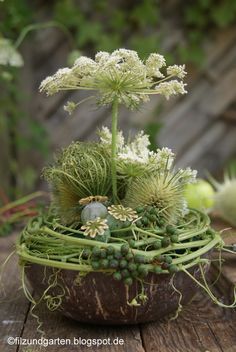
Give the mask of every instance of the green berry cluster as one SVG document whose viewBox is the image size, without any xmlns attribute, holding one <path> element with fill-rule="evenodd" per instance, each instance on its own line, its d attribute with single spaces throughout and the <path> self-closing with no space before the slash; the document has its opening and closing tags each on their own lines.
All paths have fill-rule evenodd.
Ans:
<svg viewBox="0 0 236 352">
<path fill-rule="evenodd" d="M 172 263 L 173 261 L 172 257 L 169 255 L 159 255 L 156 259 L 158 260 L 159 264 L 159 266 L 156 266 L 154 272 L 159 273 L 163 270 L 167 270 L 172 274 L 178 272 L 179 269 L 178 266 Z"/>
<path fill-rule="evenodd" d="M 149 205 L 147 206 L 140 206 L 135 209 L 139 217 L 141 217 L 137 222 L 136 220 L 136 225 L 139 227 L 145 227 L 156 226 L 163 227 L 165 223 L 165 222 L 161 216 L 160 217 L 159 209 L 158 209 L 154 206 Z"/>
<path fill-rule="evenodd" d="M 165 248 L 169 246 L 172 243 L 177 243 L 179 239 L 179 232 L 177 228 L 172 225 L 167 225 L 165 228 L 165 234 L 161 241 L 161 247 Z"/>
<path fill-rule="evenodd" d="M 109 246 L 106 248 L 102 248 L 94 247 L 92 252 L 91 259 L 91 264 L 94 270 L 105 269 L 114 269 L 113 278 L 118 281 L 123 280 L 126 285 L 131 285 L 136 277 L 142 279 L 148 275 L 148 270 L 146 265 L 149 261 L 145 257 L 141 255 L 134 255 L 130 249 L 129 244 L 125 244 L 121 246 L 120 250 L 115 249 L 113 246 Z"/>
</svg>

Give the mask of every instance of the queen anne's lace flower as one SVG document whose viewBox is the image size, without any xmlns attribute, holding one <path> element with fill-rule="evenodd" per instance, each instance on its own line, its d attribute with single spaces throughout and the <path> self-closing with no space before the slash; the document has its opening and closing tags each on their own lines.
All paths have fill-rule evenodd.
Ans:
<svg viewBox="0 0 236 352">
<path fill-rule="evenodd" d="M 117 137 L 117 166 L 119 173 L 130 177 L 143 175 L 144 173 L 163 170 L 170 170 L 173 164 L 174 158 L 175 156 L 171 149 L 165 147 L 160 149 L 158 149 L 154 152 L 149 150 L 150 143 L 149 138 L 143 131 L 139 132 L 135 137 L 134 140 L 126 144 L 125 145 L 123 133 L 119 130 Z M 111 133 L 107 127 L 101 127 L 103 128 L 99 131 L 100 141 L 104 146 L 111 148 L 111 140 L 112 138 Z"/>
<path fill-rule="evenodd" d="M 100 138 L 100 142 L 105 145 L 109 147 L 111 147 L 112 141 L 112 135 L 109 129 L 108 128 L 103 126 L 99 131 L 98 134 Z M 124 145 L 124 138 L 122 130 L 117 133 L 117 141 L 116 139 L 117 148 L 118 150 L 122 148 Z"/>
<path fill-rule="evenodd" d="M 185 184 L 192 183 L 196 182 L 197 170 L 193 170 L 189 167 L 185 168 L 187 169 L 179 169 L 179 173 L 181 176 L 181 182 Z"/>
<path fill-rule="evenodd" d="M 185 85 L 182 81 L 172 80 L 168 82 L 162 82 L 155 87 L 156 91 L 160 94 L 165 96 L 167 100 L 168 100 L 171 95 L 183 94 L 187 93 L 187 92 L 184 87 L 185 87 L 186 83 Z"/>
<path fill-rule="evenodd" d="M 136 137 L 133 142 L 125 146 L 124 147 L 118 154 L 118 159 L 133 162 L 131 161 L 142 163 L 147 163 L 148 161 L 150 150 L 149 152 L 148 146 L 151 144 L 147 135 L 146 136 L 142 130 Z"/>
<path fill-rule="evenodd" d="M 109 214 L 112 215 L 115 219 L 123 221 L 132 221 L 138 218 L 136 211 L 131 208 L 122 206 L 123 205 L 111 205 L 108 209 Z"/>
<path fill-rule="evenodd" d="M 66 111 L 71 115 L 75 109 L 77 105 L 77 104 L 72 101 L 68 101 L 66 105 L 64 106 L 64 110 Z"/>
<path fill-rule="evenodd" d="M 23 59 L 19 52 L 17 51 L 13 45 L 10 40 L 4 38 L 0 38 L 0 65 L 4 65 L 5 66 L 7 65 L 16 67 L 20 67 L 24 65 Z"/>
<path fill-rule="evenodd" d="M 167 69 L 167 74 L 173 76 L 175 76 L 181 79 L 183 79 L 186 75 L 187 74 L 185 70 L 185 65 L 172 65 L 174 66 L 169 66 Z"/>
<path fill-rule="evenodd" d="M 93 238 L 97 236 L 98 235 L 103 235 L 106 229 L 108 229 L 107 219 L 102 219 L 99 217 L 94 220 L 87 221 L 86 224 L 81 227 L 81 230 L 84 230 L 84 235 Z"/>
<path fill-rule="evenodd" d="M 154 53 L 149 55 L 145 62 L 141 61 L 136 52 L 131 50 L 123 49 L 119 49 L 110 54 L 106 52 L 98 52 L 93 60 L 83 56 L 77 59 L 71 69 L 67 68 L 58 70 L 53 76 L 47 78 L 41 83 L 40 90 L 46 91 L 48 95 L 54 94 L 61 90 L 74 90 L 79 89 L 92 90 L 96 90 L 98 94 L 97 101 L 99 105 L 108 105 L 113 103 L 115 99 L 120 103 L 132 109 L 138 107 L 140 103 L 147 102 L 150 94 L 163 94 L 167 99 L 172 95 L 186 93 L 183 82 L 181 81 L 185 74 L 184 70 L 184 66 L 169 66 L 166 70 L 161 72 L 166 65 L 165 58 L 161 55 Z M 178 80 L 171 80 L 172 76 L 180 79 Z"/>
</svg>

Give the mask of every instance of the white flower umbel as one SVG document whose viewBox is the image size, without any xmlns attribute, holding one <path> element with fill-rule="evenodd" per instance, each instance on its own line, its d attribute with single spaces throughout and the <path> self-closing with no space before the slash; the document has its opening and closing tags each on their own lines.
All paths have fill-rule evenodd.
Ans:
<svg viewBox="0 0 236 352">
<path fill-rule="evenodd" d="M 131 50 L 123 49 L 119 49 L 110 54 L 106 52 L 98 52 L 94 60 L 83 56 L 77 59 L 71 69 L 67 68 L 58 70 L 53 76 L 47 78 L 41 83 L 40 90 L 46 91 L 48 95 L 52 95 L 62 90 L 74 90 L 78 89 L 93 90 L 97 91 L 97 102 L 101 105 L 111 105 L 116 97 L 118 103 L 133 109 L 137 107 L 142 103 L 148 101 L 150 94 L 159 94 L 164 95 L 167 99 L 174 94 L 186 94 L 185 85 L 182 81 L 186 73 L 183 66 L 170 66 L 163 70 L 166 65 L 165 59 L 162 55 L 154 53 L 149 55 L 145 62 L 141 61 L 136 52 Z M 179 81 L 171 79 L 175 77 L 180 79 Z"/>
</svg>

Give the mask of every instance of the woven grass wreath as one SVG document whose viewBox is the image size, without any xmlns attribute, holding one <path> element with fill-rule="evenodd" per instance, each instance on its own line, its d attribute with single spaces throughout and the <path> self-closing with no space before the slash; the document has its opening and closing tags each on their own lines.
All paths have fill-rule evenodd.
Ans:
<svg viewBox="0 0 236 352">
<path fill-rule="evenodd" d="M 181 306 L 181 293 L 173 279 L 180 272 L 184 273 L 207 292 L 213 301 L 221 306 L 226 306 L 214 296 L 206 280 L 205 269 L 210 262 L 209 252 L 214 248 L 220 252 L 224 245 L 220 234 L 211 229 L 209 217 L 204 213 L 187 207 L 184 195 L 186 185 L 195 181 L 196 171 L 189 169 L 174 169 L 174 155 L 170 149 L 164 148 L 151 151 L 148 136 L 141 132 L 126 141 L 122 132 L 118 130 L 118 108 L 122 104 L 131 109 L 135 109 L 142 103 L 148 101 L 151 94 L 160 94 L 168 98 L 172 95 L 186 93 L 183 79 L 186 73 L 183 66 L 166 66 L 164 57 L 158 54 L 151 54 L 145 62 L 141 61 L 136 52 L 120 48 L 111 54 L 99 51 L 94 60 L 82 56 L 76 60 L 73 67 L 60 69 L 52 76 L 43 81 L 40 89 L 50 95 L 63 90 L 92 90 L 97 94 L 86 99 L 95 98 L 98 105 L 112 105 L 112 132 L 105 126 L 98 132 L 99 142 L 74 142 L 58 154 L 52 165 L 44 169 L 43 174 L 51 186 L 52 200 L 50 208 L 43 214 L 30 221 L 20 236 L 17 246 L 17 250 L 22 268 L 23 287 L 27 296 L 33 303 L 33 309 L 41 300 L 46 300 L 49 308 L 53 310 L 63 305 L 63 299 L 68 298 L 66 290 L 59 278 L 61 270 L 75 271 L 80 285 L 90 273 L 100 273 L 121 283 L 128 290 L 138 283 L 137 294 L 125 303 L 133 309 L 138 309 L 150 299 L 145 293 L 144 287 L 148 282 L 150 274 L 158 276 L 168 274 L 169 283 L 179 296 L 178 312 Z M 46 288 L 37 302 L 30 294 L 25 283 L 24 273 L 31 264 L 53 269 L 46 281 Z M 69 102 L 64 108 L 71 114 L 79 103 Z M 197 268 L 201 276 L 197 279 L 190 269 Z M 50 294 L 50 289 L 58 287 L 57 294 Z M 229 307 L 235 307 L 235 294 L 234 301 Z"/>
</svg>

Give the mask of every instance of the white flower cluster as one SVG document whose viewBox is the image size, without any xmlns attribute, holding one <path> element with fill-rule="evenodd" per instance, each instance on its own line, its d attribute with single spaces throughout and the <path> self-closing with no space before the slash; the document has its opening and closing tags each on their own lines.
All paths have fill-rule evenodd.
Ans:
<svg viewBox="0 0 236 352">
<path fill-rule="evenodd" d="M 134 162 L 135 163 L 147 164 L 149 161 L 150 153 L 149 148 L 148 148 L 150 144 L 149 139 L 147 135 L 146 136 L 142 130 L 135 138 L 134 141 L 128 144 L 123 146 L 117 155 L 118 160 L 122 160 L 130 163 Z"/>
<path fill-rule="evenodd" d="M 171 95 L 184 94 L 188 92 L 184 89 L 185 85 L 182 81 L 172 80 L 168 82 L 162 82 L 158 85 L 155 88 L 158 93 L 165 96 L 167 100 L 169 99 Z"/>
<path fill-rule="evenodd" d="M 15 49 L 10 40 L 4 38 L 0 38 L 0 65 L 4 65 L 5 66 L 9 65 L 10 66 L 19 67 L 23 66 L 24 63 L 22 57 L 19 52 Z"/>
<path fill-rule="evenodd" d="M 132 109 L 138 106 L 140 103 L 148 101 L 150 94 L 163 94 L 167 99 L 173 94 L 186 94 L 185 85 L 182 81 L 186 73 L 183 66 L 176 65 L 167 67 L 165 72 L 161 72 L 166 65 L 165 58 L 161 55 L 153 53 L 143 63 L 135 51 L 124 49 L 119 49 L 110 54 L 106 52 L 98 52 L 95 57 L 95 60 L 82 56 L 76 60 L 72 68 L 66 68 L 58 70 L 54 75 L 47 78 L 41 83 L 40 90 L 46 91 L 48 95 L 54 94 L 61 90 L 74 90 L 78 89 L 95 90 L 98 92 L 98 104 L 105 105 L 112 104 L 116 98 L 119 103 Z M 172 80 L 172 76 L 180 80 Z"/>
<path fill-rule="evenodd" d="M 186 184 L 191 183 L 195 183 L 196 181 L 197 174 L 197 170 L 193 170 L 189 167 L 185 168 L 187 169 L 179 169 L 178 171 L 180 175 L 181 181 L 182 183 Z"/>
<path fill-rule="evenodd" d="M 123 133 L 119 130 L 117 141 L 117 168 L 120 174 L 132 177 L 137 176 L 141 176 L 149 172 L 163 172 L 171 170 L 173 166 L 175 155 L 169 148 L 165 147 L 158 149 L 154 152 L 149 150 L 150 143 L 149 138 L 143 131 L 139 132 L 131 142 L 125 144 Z M 179 181 L 184 184 L 195 182 L 197 171 L 193 170 L 189 167 L 185 169 L 179 169 L 177 172 Z M 111 142 L 112 138 L 111 133 L 107 127 L 102 127 L 99 133 L 101 143 L 111 149 Z"/>
<path fill-rule="evenodd" d="M 108 128 L 103 126 L 101 130 L 97 132 L 100 138 L 100 141 L 101 143 L 110 147 L 112 143 L 112 135 L 109 129 Z M 117 134 L 117 149 L 119 150 L 124 146 L 125 140 L 124 142 L 124 137 L 122 131 L 119 131 Z"/>
</svg>

